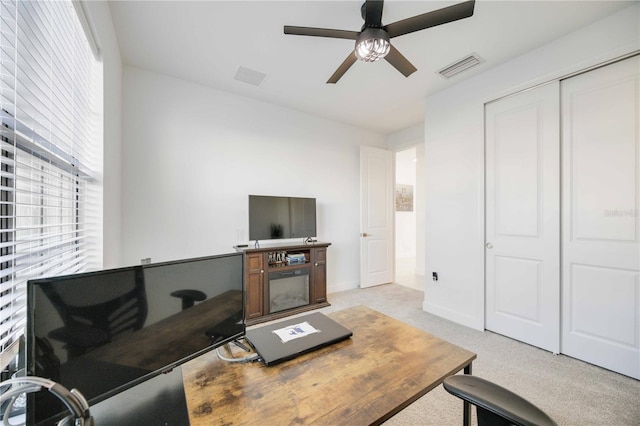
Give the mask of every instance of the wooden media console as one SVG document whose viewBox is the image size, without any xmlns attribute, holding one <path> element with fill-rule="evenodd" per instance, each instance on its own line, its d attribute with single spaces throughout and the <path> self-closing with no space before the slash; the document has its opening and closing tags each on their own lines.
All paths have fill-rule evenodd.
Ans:
<svg viewBox="0 0 640 426">
<path fill-rule="evenodd" d="M 307 244 L 286 243 L 263 245 L 257 248 L 245 247 L 234 247 L 238 251 L 243 252 L 245 256 L 245 317 L 247 326 L 315 309 L 329 305 L 326 293 L 326 268 L 327 248 L 331 243 L 315 242 Z"/>
</svg>

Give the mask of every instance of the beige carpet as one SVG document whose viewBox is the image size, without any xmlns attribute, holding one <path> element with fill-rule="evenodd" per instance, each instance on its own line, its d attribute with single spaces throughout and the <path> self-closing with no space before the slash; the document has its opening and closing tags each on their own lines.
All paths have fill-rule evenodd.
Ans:
<svg viewBox="0 0 640 426">
<path fill-rule="evenodd" d="M 329 302 L 333 305 L 322 309 L 325 313 L 359 305 L 365 305 L 467 349 L 476 353 L 477 358 L 473 365 L 473 374 L 493 381 L 521 395 L 545 411 L 560 425 L 584 425 L 640 426 L 640 381 L 561 355 L 557 356 L 550 353 L 491 332 L 479 332 L 453 323 L 422 311 L 423 292 L 396 284 L 391 284 L 365 289 L 358 289 L 329 294 Z M 441 386 L 420 399 L 388 421 L 385 425 L 462 425 L 462 402 L 448 393 Z M 472 424 L 476 424 L 474 409 L 474 416 Z"/>
</svg>

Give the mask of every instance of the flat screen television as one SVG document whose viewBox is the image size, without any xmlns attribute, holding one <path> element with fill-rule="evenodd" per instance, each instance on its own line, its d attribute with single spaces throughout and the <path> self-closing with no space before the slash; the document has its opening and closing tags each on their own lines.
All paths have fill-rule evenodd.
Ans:
<svg viewBox="0 0 640 426">
<path fill-rule="evenodd" d="M 275 196 L 249 195 L 249 241 L 300 238 L 312 238 L 317 236 L 316 225 L 316 198 Z"/>
<path fill-rule="evenodd" d="M 244 336 L 244 262 L 242 253 L 220 255 L 31 280 L 27 284 L 27 298 L 26 364 L 28 374 L 51 379 L 70 389 L 77 388 L 92 405 L 171 369 L 216 347 Z M 64 405 L 49 392 L 30 393 L 27 408 L 27 424 L 51 424 L 68 414 Z"/>
</svg>

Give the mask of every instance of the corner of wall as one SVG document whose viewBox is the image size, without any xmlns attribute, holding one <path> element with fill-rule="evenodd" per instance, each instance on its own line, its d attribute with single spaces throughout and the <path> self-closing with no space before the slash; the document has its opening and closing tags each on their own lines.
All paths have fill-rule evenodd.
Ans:
<svg viewBox="0 0 640 426">
<path fill-rule="evenodd" d="M 392 151 L 398 151 L 420 144 L 424 142 L 424 122 L 420 122 L 420 123 L 393 133 L 386 137 L 386 148 Z"/>
</svg>

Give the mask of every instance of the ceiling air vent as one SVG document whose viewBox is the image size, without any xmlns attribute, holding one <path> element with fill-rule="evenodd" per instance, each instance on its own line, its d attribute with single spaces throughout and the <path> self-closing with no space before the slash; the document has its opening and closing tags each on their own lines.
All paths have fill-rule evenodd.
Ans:
<svg viewBox="0 0 640 426">
<path fill-rule="evenodd" d="M 464 58 L 453 63 L 449 65 L 438 71 L 441 76 L 448 79 L 460 73 L 478 65 L 485 61 L 477 54 L 473 53 Z"/>
<path fill-rule="evenodd" d="M 266 74 L 241 66 L 240 66 L 234 78 L 236 80 L 255 86 L 260 86 L 266 76 Z"/>
</svg>

